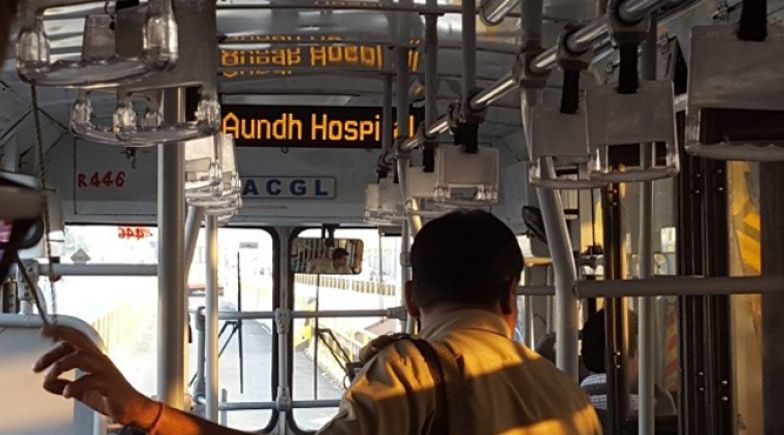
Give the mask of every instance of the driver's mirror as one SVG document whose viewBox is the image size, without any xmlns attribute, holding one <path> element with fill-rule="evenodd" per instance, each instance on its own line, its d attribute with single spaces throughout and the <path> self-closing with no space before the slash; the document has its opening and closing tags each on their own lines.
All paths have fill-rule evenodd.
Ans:
<svg viewBox="0 0 784 435">
<path fill-rule="evenodd" d="M 353 275 L 361 273 L 364 244 L 361 239 L 339 239 L 299 238 L 294 240 L 291 251 L 291 259 L 290 263 L 291 269 L 294 273 L 342 275 Z"/>
</svg>

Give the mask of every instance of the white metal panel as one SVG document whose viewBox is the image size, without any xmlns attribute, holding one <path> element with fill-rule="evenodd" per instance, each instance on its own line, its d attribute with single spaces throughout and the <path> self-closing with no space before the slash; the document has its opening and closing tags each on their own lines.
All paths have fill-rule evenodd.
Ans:
<svg viewBox="0 0 784 435">
<path fill-rule="evenodd" d="M 70 177 L 57 180 L 55 185 L 59 191 L 64 191 L 66 185 L 72 186 L 74 214 L 78 216 L 154 216 L 156 212 L 157 178 L 157 157 L 156 148 L 137 150 L 135 157 L 127 157 L 123 148 L 77 140 L 73 148 L 73 170 Z"/>
</svg>

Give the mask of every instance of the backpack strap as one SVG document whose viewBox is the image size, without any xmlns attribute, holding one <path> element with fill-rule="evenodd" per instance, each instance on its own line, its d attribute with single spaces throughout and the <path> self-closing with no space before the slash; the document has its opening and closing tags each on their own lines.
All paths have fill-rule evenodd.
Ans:
<svg viewBox="0 0 784 435">
<path fill-rule="evenodd" d="M 462 360 L 446 343 L 436 343 L 426 342 L 435 350 L 441 367 L 446 392 L 445 401 L 442 402 L 447 409 L 448 435 L 458 435 L 463 433 L 467 430 L 465 424 L 466 413 L 465 400 L 466 395 L 465 384 L 463 377 Z"/>
<path fill-rule="evenodd" d="M 463 396 L 462 387 L 462 375 L 454 354 L 446 345 L 434 343 L 402 333 L 381 336 L 374 340 L 360 352 L 360 359 L 364 364 L 386 347 L 398 341 L 405 340 L 412 342 L 422 356 L 426 363 L 430 374 L 434 381 L 435 403 L 434 415 L 429 429 L 424 435 L 456 435 L 462 430 L 463 409 L 457 409 L 457 405 Z M 448 397 L 459 398 L 450 401 Z"/>
<path fill-rule="evenodd" d="M 441 360 L 437 350 L 426 340 L 410 337 L 410 339 L 416 347 L 427 363 L 430 374 L 434 381 L 434 390 L 436 398 L 433 419 L 427 435 L 450 435 L 448 396 L 445 375 Z"/>
</svg>

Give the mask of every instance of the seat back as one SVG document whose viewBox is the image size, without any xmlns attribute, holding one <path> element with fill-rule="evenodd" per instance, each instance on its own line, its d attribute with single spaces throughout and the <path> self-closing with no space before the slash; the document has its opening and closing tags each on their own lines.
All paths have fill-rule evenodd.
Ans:
<svg viewBox="0 0 784 435">
<path fill-rule="evenodd" d="M 42 322 L 38 316 L 9 314 L 0 314 L 0 384 L 3 392 L 0 396 L 0 435 L 76 435 L 101 434 L 105 433 L 105 419 L 85 406 L 74 400 L 64 400 L 47 392 L 42 388 L 43 374 L 33 373 L 31 366 L 45 352 L 53 346 L 53 342 L 40 334 Z M 70 326 L 84 332 L 102 347 L 100 337 L 89 325 L 78 319 L 67 316 L 57 316 L 58 324 Z"/>
</svg>

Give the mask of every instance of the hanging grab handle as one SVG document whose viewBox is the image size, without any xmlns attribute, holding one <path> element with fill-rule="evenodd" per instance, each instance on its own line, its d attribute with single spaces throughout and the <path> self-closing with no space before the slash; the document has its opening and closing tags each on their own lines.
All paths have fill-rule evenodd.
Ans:
<svg viewBox="0 0 784 435">
<path fill-rule="evenodd" d="M 612 1 L 611 12 L 611 34 L 619 49 L 620 59 L 617 93 L 622 94 L 636 94 L 640 87 L 638 63 L 639 58 L 638 54 L 639 48 L 642 43 L 646 39 L 649 28 L 649 19 L 648 15 L 635 21 L 624 20 L 621 16 L 620 10 L 622 1 L 618 0 Z"/>
<path fill-rule="evenodd" d="M 561 34 L 559 42 L 559 54 L 558 61 L 563 71 L 563 77 L 560 112 L 564 114 L 578 114 L 580 98 L 580 72 L 586 70 L 592 59 L 592 49 L 577 53 L 569 49 L 566 42 L 571 34 L 578 30 L 580 27 L 570 22 Z"/>
<path fill-rule="evenodd" d="M 561 101 L 560 112 L 566 114 L 575 114 L 578 112 L 579 104 L 580 82 L 580 70 L 574 69 L 564 69 L 563 73 L 563 77 Z"/>
<path fill-rule="evenodd" d="M 739 27 L 737 35 L 739 39 L 746 41 L 756 41 L 760 42 L 766 40 L 768 35 L 767 24 L 767 0 L 743 0 Z"/>
<path fill-rule="evenodd" d="M 638 44 L 631 42 L 624 42 L 619 45 L 620 60 L 618 82 L 618 86 L 617 90 L 619 94 L 636 94 L 639 88 L 638 55 Z"/>
</svg>

